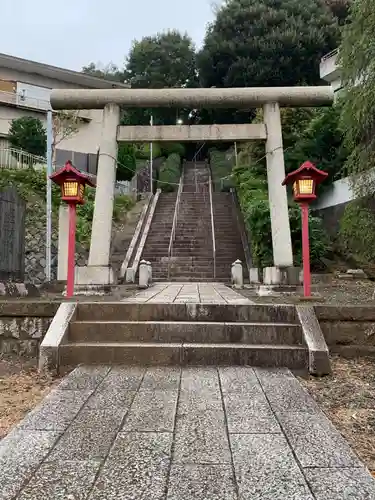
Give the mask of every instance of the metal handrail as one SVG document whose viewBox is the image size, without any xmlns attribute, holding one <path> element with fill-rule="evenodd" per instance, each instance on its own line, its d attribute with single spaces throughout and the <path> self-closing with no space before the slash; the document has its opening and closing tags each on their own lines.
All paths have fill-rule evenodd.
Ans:
<svg viewBox="0 0 375 500">
<path fill-rule="evenodd" d="M 213 276 L 215 280 L 216 278 L 216 243 L 215 234 L 214 219 L 213 210 L 212 189 L 212 185 L 211 174 L 209 174 L 209 191 L 210 205 L 211 219 L 212 239 L 213 253 L 214 271 Z"/>
<path fill-rule="evenodd" d="M 170 271 L 170 263 L 173 251 L 173 244 L 175 240 L 176 229 L 177 225 L 180 203 L 181 195 L 183 187 L 183 178 L 184 172 L 182 172 L 179 183 L 179 186 L 177 194 L 174 213 L 170 239 L 168 250 L 168 277 L 169 279 Z"/>
</svg>

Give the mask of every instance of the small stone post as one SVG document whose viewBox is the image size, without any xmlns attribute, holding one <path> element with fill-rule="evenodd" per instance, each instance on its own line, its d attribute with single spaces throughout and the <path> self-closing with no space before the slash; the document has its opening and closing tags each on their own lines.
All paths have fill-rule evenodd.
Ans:
<svg viewBox="0 0 375 500">
<path fill-rule="evenodd" d="M 243 288 L 243 268 L 242 263 L 238 258 L 232 265 L 231 271 L 232 283 L 234 287 L 235 288 L 239 288 L 237 289 Z"/>
<path fill-rule="evenodd" d="M 149 284 L 149 276 L 150 276 L 148 263 L 144 260 L 142 260 L 139 265 L 139 288 L 148 288 Z"/>
<path fill-rule="evenodd" d="M 147 261 L 148 270 L 149 276 L 149 284 L 153 283 L 152 282 L 152 266 L 150 261 Z"/>
<path fill-rule="evenodd" d="M 57 279 L 60 281 L 66 281 L 67 279 L 68 250 L 69 220 L 69 212 L 68 205 L 62 203 L 59 208 L 59 216 L 58 239 L 58 260 Z"/>
</svg>

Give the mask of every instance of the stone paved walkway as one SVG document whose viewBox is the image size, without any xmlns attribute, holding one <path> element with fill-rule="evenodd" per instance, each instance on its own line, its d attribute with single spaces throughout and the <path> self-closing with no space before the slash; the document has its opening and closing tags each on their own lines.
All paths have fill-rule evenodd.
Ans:
<svg viewBox="0 0 375 500">
<path fill-rule="evenodd" d="M 249 304 L 254 303 L 233 290 L 222 283 L 155 283 L 152 287 L 138 293 L 133 297 L 124 299 L 125 302 L 150 303 L 181 303 L 224 304 Z"/>
<path fill-rule="evenodd" d="M 240 368 L 172 368 L 78 367 L 32 412 L 0 444 L 0 500 L 37 500 L 252 500 L 375 500 L 375 482 L 343 439 L 289 371 Z"/>
</svg>

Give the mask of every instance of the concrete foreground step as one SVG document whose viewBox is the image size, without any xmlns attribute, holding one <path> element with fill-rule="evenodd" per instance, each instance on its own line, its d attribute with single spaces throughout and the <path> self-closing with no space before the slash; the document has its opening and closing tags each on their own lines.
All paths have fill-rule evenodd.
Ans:
<svg viewBox="0 0 375 500">
<path fill-rule="evenodd" d="M 233 322 L 190 322 L 168 321 L 99 321 L 95 322 L 87 321 L 76 321 L 70 325 L 69 334 L 69 342 L 76 342 L 132 342 L 130 341 L 172 343 L 177 342 L 200 343 L 208 343 L 269 344 L 293 345 L 303 343 L 301 325 L 289 323 L 255 323 Z"/>
<path fill-rule="evenodd" d="M 82 363 L 89 364 L 118 364 L 156 366 L 175 365 L 190 366 L 211 365 L 228 366 L 251 366 L 274 367 L 286 367 L 296 370 L 306 370 L 309 355 L 307 347 L 297 346 L 273 345 L 200 344 L 196 343 L 139 343 L 135 342 L 113 343 L 108 342 L 96 343 L 83 342 L 61 345 L 58 353 L 60 366 L 73 365 Z"/>
<path fill-rule="evenodd" d="M 168 321 L 189 322 L 196 321 L 211 322 L 230 322 L 287 323 L 300 324 L 294 305 L 226 304 L 220 304 L 158 303 L 104 302 L 100 304 L 88 303 L 79 303 L 75 321 Z"/>
</svg>

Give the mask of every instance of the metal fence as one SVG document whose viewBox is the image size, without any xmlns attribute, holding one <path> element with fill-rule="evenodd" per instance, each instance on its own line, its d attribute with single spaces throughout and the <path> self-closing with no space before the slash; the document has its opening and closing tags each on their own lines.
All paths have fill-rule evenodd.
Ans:
<svg viewBox="0 0 375 500">
<path fill-rule="evenodd" d="M 27 168 L 32 167 L 36 169 L 40 168 L 41 169 L 46 167 L 46 159 L 43 157 L 36 156 L 21 150 L 13 148 L 2 148 L 0 151 L 0 168 L 15 169 L 23 169 Z"/>
<path fill-rule="evenodd" d="M 0 192 L 0 280 L 14 280 L 23 281 L 25 270 L 25 222 L 26 204 L 20 197 L 15 188 L 11 187 Z"/>
</svg>

